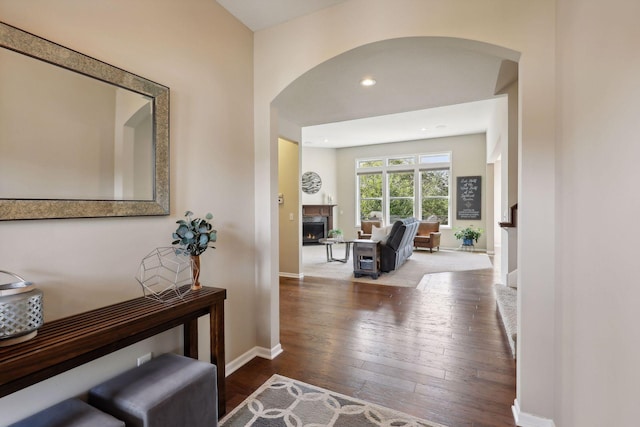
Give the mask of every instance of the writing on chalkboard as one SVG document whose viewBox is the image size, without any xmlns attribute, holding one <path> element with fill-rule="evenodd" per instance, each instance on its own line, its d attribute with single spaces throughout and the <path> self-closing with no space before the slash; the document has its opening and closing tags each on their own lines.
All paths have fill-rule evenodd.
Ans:
<svg viewBox="0 0 640 427">
<path fill-rule="evenodd" d="M 466 177 L 457 177 L 457 219 L 462 220 L 477 220 L 481 219 L 481 176 L 468 176 Z"/>
</svg>

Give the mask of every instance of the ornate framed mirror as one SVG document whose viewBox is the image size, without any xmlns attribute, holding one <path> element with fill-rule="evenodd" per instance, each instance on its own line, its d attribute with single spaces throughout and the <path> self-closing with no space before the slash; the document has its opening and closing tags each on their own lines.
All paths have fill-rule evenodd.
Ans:
<svg viewBox="0 0 640 427">
<path fill-rule="evenodd" d="M 169 215 L 169 88 L 47 40 L 0 22 L 0 220 L 160 215 Z"/>
</svg>

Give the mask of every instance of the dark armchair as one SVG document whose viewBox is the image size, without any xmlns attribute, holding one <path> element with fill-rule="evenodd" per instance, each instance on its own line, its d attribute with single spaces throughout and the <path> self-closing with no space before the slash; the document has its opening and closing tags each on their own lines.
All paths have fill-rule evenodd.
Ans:
<svg viewBox="0 0 640 427">
<path fill-rule="evenodd" d="M 380 258 L 381 264 L 380 268 L 382 272 L 389 272 L 397 269 L 413 254 L 413 240 L 417 231 L 419 223 L 417 219 L 412 217 L 397 221 L 394 223 L 392 228 L 385 243 L 380 245 Z"/>
</svg>

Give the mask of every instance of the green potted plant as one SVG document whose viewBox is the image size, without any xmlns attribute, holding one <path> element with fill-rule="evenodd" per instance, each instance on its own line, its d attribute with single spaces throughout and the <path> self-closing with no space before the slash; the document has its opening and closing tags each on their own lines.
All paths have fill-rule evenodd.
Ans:
<svg viewBox="0 0 640 427">
<path fill-rule="evenodd" d="M 331 229 L 333 230 L 329 230 L 328 233 L 329 238 L 332 238 L 337 240 L 341 240 L 343 237 L 343 233 L 341 229 Z"/>
<path fill-rule="evenodd" d="M 455 238 L 463 241 L 463 246 L 473 246 L 474 241 L 477 243 L 483 231 L 482 229 L 474 227 L 473 225 L 469 225 L 469 226 L 462 228 L 457 229 L 454 233 Z"/>
<path fill-rule="evenodd" d="M 175 223 L 180 224 L 173 234 L 173 240 L 172 244 L 180 246 L 179 250 L 191 256 L 194 282 L 191 289 L 200 289 L 199 277 L 200 267 L 200 256 L 208 247 L 215 248 L 209 244 L 217 240 L 217 232 L 209 221 L 213 220 L 213 215 L 209 212 L 204 218 L 192 218 L 194 214 L 190 211 L 185 211 L 186 220 L 179 220 Z"/>
</svg>

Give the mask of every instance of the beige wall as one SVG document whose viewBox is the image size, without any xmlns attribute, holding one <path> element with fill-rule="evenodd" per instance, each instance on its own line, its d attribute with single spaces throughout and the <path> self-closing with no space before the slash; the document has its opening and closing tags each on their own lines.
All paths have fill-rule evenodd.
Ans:
<svg viewBox="0 0 640 427">
<path fill-rule="evenodd" d="M 300 253 L 297 249 L 301 240 L 301 233 L 299 217 L 301 213 L 300 194 L 300 152 L 298 144 L 284 139 L 279 139 L 278 160 L 279 190 L 284 196 L 284 203 L 278 205 L 279 215 L 279 240 L 280 244 L 279 251 L 280 274 L 294 277 L 298 277 L 300 273 Z"/>
<path fill-rule="evenodd" d="M 494 209 L 494 246 L 500 245 L 501 283 L 507 283 L 507 274 L 517 268 L 517 228 L 500 228 L 497 223 L 510 221 L 510 207 L 518 201 L 518 129 L 518 84 L 517 79 L 504 87 L 498 92 L 505 95 L 505 102 L 498 103 L 487 133 L 487 153 L 489 162 L 494 162 L 494 184 L 499 186 L 500 190 L 495 192 Z"/>
<path fill-rule="evenodd" d="M 332 196 L 333 204 L 338 204 L 338 191 L 336 179 L 337 179 L 336 162 L 336 149 L 324 148 L 315 148 L 303 147 L 302 152 L 301 164 L 302 166 L 301 173 L 308 171 L 313 171 L 319 174 L 322 180 L 322 186 L 319 192 L 311 195 L 302 192 L 302 204 L 328 204 L 328 196 Z M 334 215 L 337 215 L 337 210 L 339 206 L 334 209 Z M 334 227 L 338 224 L 334 222 Z"/>
<path fill-rule="evenodd" d="M 450 226 L 442 227 L 441 245 L 445 248 L 457 248 L 460 244 L 453 235 L 455 228 L 461 226 L 472 225 L 482 228 L 485 232 L 476 245 L 478 249 L 486 250 L 486 232 L 488 226 L 486 209 L 487 193 L 493 191 L 493 186 L 487 186 L 486 173 L 486 141 L 485 134 L 477 134 L 452 137 L 372 145 L 338 149 L 338 179 L 339 197 L 342 201 L 341 208 L 340 220 L 343 225 L 346 238 L 355 238 L 359 222 L 357 217 L 355 167 L 355 159 L 375 156 L 411 154 L 424 154 L 442 152 L 452 152 L 451 183 L 451 193 L 452 201 L 450 218 L 451 222 Z M 482 192 L 481 221 L 458 221 L 455 214 L 456 202 L 455 184 L 457 176 L 482 176 Z"/>
<path fill-rule="evenodd" d="M 355 159 L 378 155 L 411 154 L 448 151 L 453 152 L 452 183 L 452 205 L 451 226 L 442 228 L 442 247 L 457 248 L 461 243 L 453 237 L 454 227 L 472 224 L 486 230 L 476 246 L 479 250 L 487 250 L 487 233 L 493 233 L 493 222 L 485 220 L 492 214 L 487 211 L 487 200 L 493 196 L 493 185 L 486 176 L 486 139 L 484 134 L 475 134 L 456 137 L 363 146 L 337 149 L 310 148 L 302 147 L 302 171 L 312 170 L 319 173 L 323 181 L 323 186 L 320 192 L 314 195 L 302 194 L 302 204 L 326 203 L 326 194 L 331 194 L 337 206 L 334 210 L 334 228 L 341 228 L 347 238 L 355 238 L 357 229 L 359 228 L 356 216 L 355 193 L 356 189 L 355 174 Z M 481 175 L 483 180 L 482 221 L 458 221 L 455 217 L 455 176 Z M 283 244 L 281 241 L 281 254 Z"/>
<path fill-rule="evenodd" d="M 336 149 L 326 149 L 302 147 L 280 138 L 278 155 L 279 191 L 285 193 L 285 204 L 279 206 L 279 275 L 285 277 L 301 277 L 302 254 L 300 250 L 302 238 L 301 233 L 301 206 L 305 204 L 323 204 L 328 203 L 327 196 L 331 195 L 337 204 L 337 194 Z M 320 175 L 322 182 L 322 187 L 318 193 L 311 195 L 301 191 L 300 176 L 307 171 L 314 171 Z M 342 205 L 338 205 L 334 210 L 334 228 L 340 228 L 338 213 Z M 294 219 L 290 219 L 293 213 Z"/>
<path fill-rule="evenodd" d="M 338 199 L 337 172 L 336 157 L 337 149 L 325 148 L 317 148 L 303 147 L 302 151 L 301 162 L 302 167 L 301 173 L 308 171 L 314 171 L 319 174 L 322 180 L 322 186 L 319 192 L 311 195 L 302 192 L 302 204 L 329 204 L 329 196 L 332 200 L 331 204 L 338 205 L 333 208 L 333 228 L 337 229 L 342 227 L 340 220 L 340 212 L 342 209 L 342 204 Z"/>
<path fill-rule="evenodd" d="M 558 314 L 558 398 L 559 426 L 638 426 L 640 335 L 638 324 L 638 304 L 640 297 L 638 282 L 638 252 L 633 244 L 640 236 L 640 232 L 635 225 L 635 215 L 640 209 L 638 160 L 640 152 L 637 136 L 639 130 L 640 90 L 636 77 L 640 74 L 640 58 L 637 53 L 637 42 L 640 38 L 640 27 L 637 22 L 640 11 L 640 2 L 621 0 L 583 2 L 568 0 L 559 0 L 558 5 L 558 120 L 560 127 L 558 151 L 558 188 L 557 233 L 553 243 L 558 247 L 557 301 L 555 308 Z M 596 246 L 588 230 L 596 217 L 606 220 L 606 248 Z"/>
<path fill-rule="evenodd" d="M 517 2 L 510 0 L 483 0 L 470 3 L 464 0 L 383 1 L 352 0 L 256 33 L 255 38 L 255 92 L 256 208 L 271 206 L 270 214 L 256 219 L 256 226 L 265 232 L 257 237 L 256 245 L 271 245 L 278 233 L 278 223 L 272 201 L 277 192 L 277 180 L 272 173 L 277 167 L 277 129 L 271 102 L 290 83 L 305 72 L 327 59 L 364 44 L 391 38 L 410 36 L 454 37 L 490 43 L 495 53 L 497 46 L 521 53 L 520 57 L 498 48 L 508 59 L 519 61 L 519 142 L 520 222 L 518 248 L 520 279 L 520 315 L 518 379 L 518 400 L 520 412 L 544 419 L 553 417 L 555 405 L 554 380 L 556 374 L 555 355 L 555 312 L 548 312 L 555 302 L 555 248 L 549 245 L 547 236 L 555 234 L 555 125 L 554 118 L 555 82 L 555 1 Z M 259 260 L 257 271 L 260 296 L 266 298 L 257 309 L 260 319 L 276 319 L 278 315 L 277 266 L 269 256 Z M 277 342 L 277 324 L 270 323 L 271 330 L 261 330 L 258 337 L 262 346 Z"/>
<path fill-rule="evenodd" d="M 253 139 L 253 69 L 252 56 L 253 34 L 212 0 L 139 0 L 123 2 L 100 0 L 81 2 L 70 0 L 44 1 L 2 0 L 0 4 L 2 21 L 171 87 L 170 133 L 171 143 L 171 217 L 115 218 L 0 222 L 0 268 L 16 272 L 33 281 L 44 291 L 45 321 L 141 295 L 141 290 L 134 279 L 140 260 L 155 247 L 169 245 L 176 221 L 188 209 L 202 215 L 212 211 L 218 234 L 217 248 L 203 253 L 201 282 L 227 288 L 226 325 L 227 361 L 232 360 L 256 345 L 255 290 Z M 135 365 L 136 357 L 149 351 L 156 353 L 180 348 L 180 334 L 172 332 L 97 361 L 92 368 L 81 368 L 0 400 L 0 426 L 51 403 L 87 389 L 109 375 Z M 202 335 L 200 355 L 206 356 L 208 340 Z"/>
<path fill-rule="evenodd" d="M 595 247 L 588 229 L 593 215 L 622 218 L 637 210 L 638 146 L 629 135 L 637 135 L 638 86 L 635 82 L 640 67 L 633 53 L 640 3 L 621 0 L 584 2 L 558 0 L 557 27 L 555 1 L 516 2 L 512 0 L 386 1 L 354 0 L 255 34 L 255 147 L 251 147 L 251 33 L 209 0 L 183 2 L 138 0 L 122 3 L 103 0 L 89 1 L 1 0 L 0 9 L 2 20 L 172 87 L 172 217 L 14 222 L 0 223 L 2 267 L 23 274 L 45 289 L 45 306 L 61 315 L 140 294 L 132 277 L 140 258 L 151 248 L 166 244 L 176 218 L 186 209 L 215 212 L 221 241 L 213 254 L 205 254 L 204 278 L 228 288 L 227 337 L 231 359 L 255 344 L 267 346 L 278 341 L 277 252 L 256 259 L 253 240 L 263 248 L 277 248 L 277 112 L 273 115 L 269 103 L 284 87 L 308 69 L 350 48 L 387 38 L 407 36 L 450 36 L 484 41 L 521 52 L 520 69 L 520 235 L 519 246 L 521 329 L 519 335 L 518 396 L 521 412 L 539 416 L 525 419 L 529 426 L 552 426 L 545 418 L 554 418 L 557 426 L 635 425 L 639 349 L 636 316 L 640 290 L 636 287 L 635 254 L 628 242 L 638 234 L 623 221 L 609 221 L 606 249 Z M 56 378 L 0 400 L 0 423 L 6 423 L 132 364 L 140 353 L 170 349 L 179 344 L 179 334 L 168 333 L 92 364 L 60 379 Z M 556 27 L 558 32 L 558 112 L 556 116 Z M 237 194 L 251 194 L 255 183 L 255 205 Z M 259 302 L 253 298 L 254 259 Z M 561 131 L 555 147 L 556 119 Z M 249 171 L 254 160 L 255 178 Z"/>
</svg>

